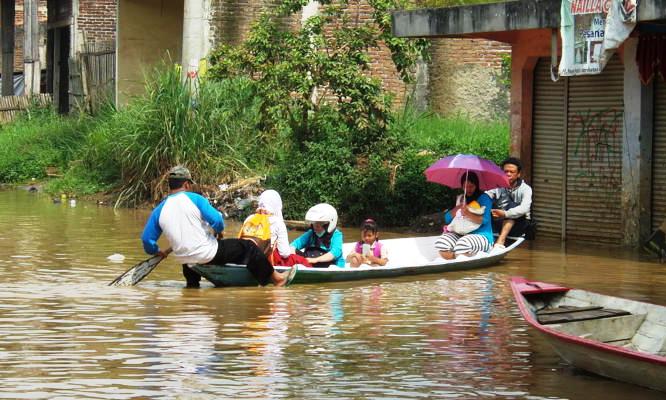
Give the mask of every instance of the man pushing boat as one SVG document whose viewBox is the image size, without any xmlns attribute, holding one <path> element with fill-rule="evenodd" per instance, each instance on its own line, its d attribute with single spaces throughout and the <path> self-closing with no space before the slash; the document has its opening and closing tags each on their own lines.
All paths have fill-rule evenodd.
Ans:
<svg viewBox="0 0 666 400">
<path fill-rule="evenodd" d="M 160 249 L 157 241 L 163 232 L 172 249 L 173 257 L 183 265 L 183 273 L 188 288 L 199 288 L 201 276 L 190 268 L 187 264 L 210 264 L 223 265 L 229 263 L 246 265 L 248 270 L 260 285 L 264 286 L 271 282 L 276 286 L 284 286 L 295 273 L 295 267 L 280 274 L 275 270 L 267 258 L 252 241 L 243 239 L 216 239 L 224 229 L 224 220 L 221 213 L 212 206 L 206 198 L 191 191 L 194 182 L 190 172 L 186 167 L 178 165 L 170 170 L 168 176 L 169 194 L 152 212 L 144 228 L 141 238 L 144 249 L 148 254 L 166 256 L 167 252 Z"/>
</svg>

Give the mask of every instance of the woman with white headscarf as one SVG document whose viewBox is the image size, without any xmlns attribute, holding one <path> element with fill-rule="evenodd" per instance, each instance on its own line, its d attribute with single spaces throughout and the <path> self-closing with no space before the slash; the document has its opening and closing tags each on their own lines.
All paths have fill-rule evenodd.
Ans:
<svg viewBox="0 0 666 400">
<path fill-rule="evenodd" d="M 306 264 L 307 262 L 304 258 L 291 253 L 287 228 L 282 213 L 282 201 L 278 192 L 274 190 L 265 190 L 259 197 L 258 202 L 257 213 L 268 213 L 271 233 L 271 245 L 273 249 L 272 255 L 269 259 L 273 265 L 290 266 L 296 264 Z"/>
</svg>

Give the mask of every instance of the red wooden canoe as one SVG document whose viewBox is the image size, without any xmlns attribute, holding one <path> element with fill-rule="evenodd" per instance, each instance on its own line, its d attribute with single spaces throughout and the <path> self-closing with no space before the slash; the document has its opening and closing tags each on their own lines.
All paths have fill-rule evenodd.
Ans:
<svg viewBox="0 0 666 400">
<path fill-rule="evenodd" d="M 540 282 L 530 281 L 521 277 L 513 277 L 510 282 L 516 301 L 523 316 L 529 324 L 541 332 L 561 357 L 574 366 L 607 377 L 659 390 L 666 391 L 666 307 Z"/>
</svg>

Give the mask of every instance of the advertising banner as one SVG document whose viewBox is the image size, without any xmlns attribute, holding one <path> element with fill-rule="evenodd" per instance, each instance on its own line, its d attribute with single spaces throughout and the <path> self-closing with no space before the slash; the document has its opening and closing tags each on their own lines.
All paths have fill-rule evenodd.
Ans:
<svg viewBox="0 0 666 400">
<path fill-rule="evenodd" d="M 562 55 L 559 67 L 559 75 L 564 76 L 570 76 L 600 73 L 614 52 L 629 35 L 635 26 L 636 22 L 636 9 L 638 0 L 562 0 L 561 7 L 561 24 L 560 31 L 562 42 Z"/>
</svg>

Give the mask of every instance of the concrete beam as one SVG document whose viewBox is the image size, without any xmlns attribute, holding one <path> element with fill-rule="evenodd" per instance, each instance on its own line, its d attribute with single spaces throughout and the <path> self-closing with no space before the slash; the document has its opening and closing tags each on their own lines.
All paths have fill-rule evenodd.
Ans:
<svg viewBox="0 0 666 400">
<path fill-rule="evenodd" d="M 14 95 L 13 79 L 14 65 L 15 29 L 15 0 L 0 0 L 0 39 L 2 50 L 2 67 L 1 71 L 2 77 L 2 87 L 0 93 L 3 96 L 10 96 Z"/>
<path fill-rule="evenodd" d="M 497 32 L 559 27 L 560 21 L 560 0 L 548 0 L 544 1 L 530 0 L 469 6 L 393 12 L 392 17 L 393 35 L 400 37 L 438 37 L 457 36 L 476 33 Z"/>
<path fill-rule="evenodd" d="M 522 0 L 509 2 L 469 6 L 403 11 L 392 12 L 392 26 L 393 34 L 398 37 L 458 37 L 474 34 L 550 28 L 559 28 L 561 0 Z M 642 22 L 655 20 L 666 19 L 666 0 L 641 1 L 638 7 L 638 21 Z"/>
</svg>

